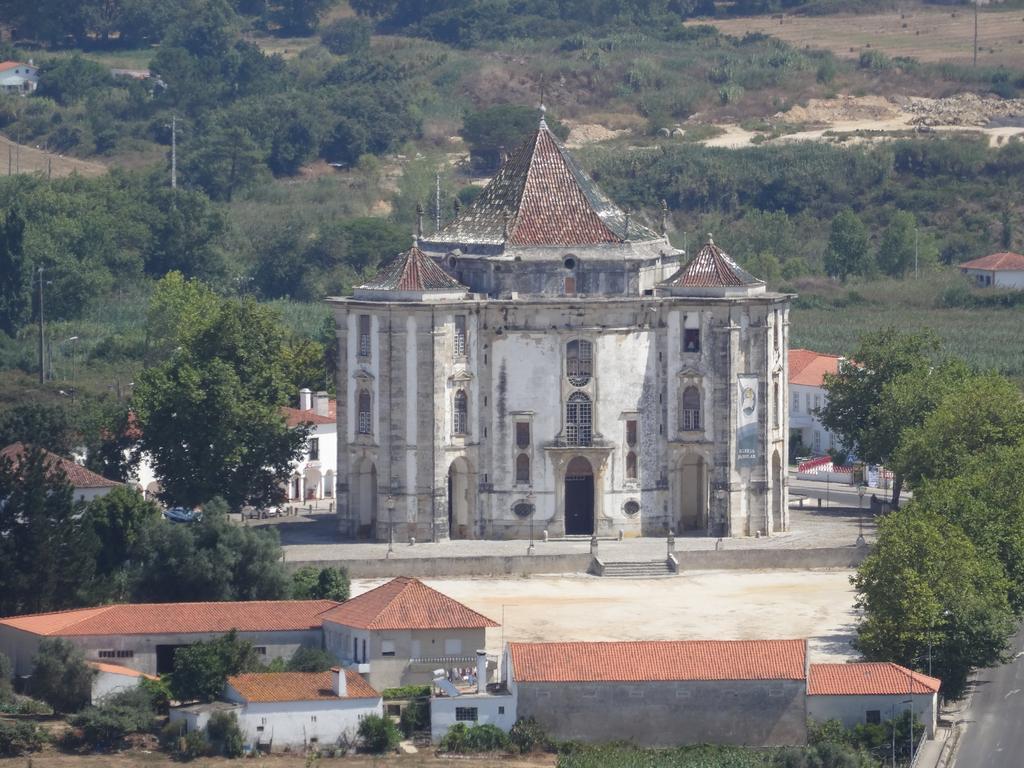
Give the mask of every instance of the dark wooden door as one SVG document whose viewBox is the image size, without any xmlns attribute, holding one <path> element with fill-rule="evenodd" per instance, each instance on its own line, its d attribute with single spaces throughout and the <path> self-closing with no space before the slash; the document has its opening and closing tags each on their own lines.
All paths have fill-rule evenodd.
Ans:
<svg viewBox="0 0 1024 768">
<path fill-rule="evenodd" d="M 566 535 L 592 535 L 594 531 L 594 483 L 592 474 L 584 475 L 567 475 L 565 481 L 565 529 Z"/>
</svg>

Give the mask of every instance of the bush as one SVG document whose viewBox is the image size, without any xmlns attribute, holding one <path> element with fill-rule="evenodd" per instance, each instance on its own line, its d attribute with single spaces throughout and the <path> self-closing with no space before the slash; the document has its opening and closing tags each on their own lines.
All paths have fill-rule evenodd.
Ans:
<svg viewBox="0 0 1024 768">
<path fill-rule="evenodd" d="M 0 652 L 0 703 L 9 700 L 13 694 L 12 680 L 13 674 L 12 666 L 8 657 L 4 654 Z"/>
<path fill-rule="evenodd" d="M 489 724 L 484 724 L 467 727 L 465 723 L 457 723 L 448 730 L 442 739 L 439 746 L 440 751 L 455 754 L 462 754 L 509 751 L 511 744 L 509 735 L 495 725 Z"/>
<path fill-rule="evenodd" d="M 313 566 L 306 566 L 296 571 L 292 576 L 292 598 L 309 600 L 318 599 L 327 599 L 343 602 L 349 598 L 350 592 L 350 580 L 346 569 L 327 567 L 319 569 Z"/>
<path fill-rule="evenodd" d="M 148 732 L 153 726 L 153 714 L 151 710 L 115 703 L 104 703 L 97 706 L 87 707 L 70 720 L 72 725 L 81 730 L 81 741 L 91 748 L 110 748 L 118 746 L 125 736 L 133 733 Z"/>
<path fill-rule="evenodd" d="M 390 718 L 374 715 L 369 715 L 362 720 L 359 726 L 358 733 L 364 751 L 374 754 L 382 754 L 395 750 L 401 739 L 401 735 L 394 723 Z"/>
<path fill-rule="evenodd" d="M 235 712 L 216 712 L 211 715 L 207 727 L 207 737 L 211 747 L 215 748 L 224 756 L 230 758 L 242 757 L 244 741 Z"/>
<path fill-rule="evenodd" d="M 410 701 L 402 711 L 399 723 L 399 728 L 408 739 L 415 731 L 429 729 L 431 724 L 430 707 L 429 700 L 424 698 L 418 698 Z"/>
<path fill-rule="evenodd" d="M 516 721 L 509 733 L 509 741 L 523 754 L 531 753 L 536 750 L 553 751 L 554 744 L 547 732 L 533 717 L 525 719 L 521 718 Z"/>
<path fill-rule="evenodd" d="M 383 690 L 381 695 L 384 700 L 405 699 L 420 698 L 429 696 L 431 691 L 430 685 L 409 685 L 400 687 L 388 688 Z"/>
<path fill-rule="evenodd" d="M 45 743 L 46 739 L 43 730 L 33 723 L 0 721 L 0 757 L 15 757 L 40 750 Z"/>
<path fill-rule="evenodd" d="M 372 30 L 372 23 L 365 19 L 359 18 L 342 18 L 332 23 L 323 30 L 320 35 L 321 41 L 328 50 L 337 55 L 349 55 L 359 53 L 369 49 Z"/>
<path fill-rule="evenodd" d="M 181 744 L 181 749 L 177 754 L 180 759 L 188 761 L 200 757 L 210 755 L 210 747 L 205 734 L 201 731 L 193 731 L 186 734 Z"/>
<path fill-rule="evenodd" d="M 302 646 L 296 650 L 285 666 L 285 671 L 300 672 L 324 672 L 337 665 L 336 660 L 324 649 Z"/>
<path fill-rule="evenodd" d="M 91 698 L 93 672 L 86 664 L 82 651 L 64 638 L 46 638 L 40 644 L 34 658 L 31 685 L 33 695 L 47 702 L 58 712 L 76 712 L 88 703 Z"/>
</svg>

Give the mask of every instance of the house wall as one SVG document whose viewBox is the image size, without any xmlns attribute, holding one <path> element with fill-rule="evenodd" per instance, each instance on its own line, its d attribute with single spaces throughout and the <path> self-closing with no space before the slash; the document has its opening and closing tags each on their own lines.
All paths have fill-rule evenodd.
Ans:
<svg viewBox="0 0 1024 768">
<path fill-rule="evenodd" d="M 827 393 L 823 387 L 791 384 L 789 388 L 790 392 L 789 423 L 790 430 L 799 433 L 806 451 L 811 455 L 818 456 L 826 454 L 830 448 L 840 447 L 841 443 L 822 423 L 814 411 L 827 405 Z"/>
<path fill-rule="evenodd" d="M 76 502 L 82 502 L 87 503 L 97 498 L 104 497 L 113 490 L 115 486 L 102 486 L 104 487 L 86 488 L 81 488 L 77 487 L 73 489 L 73 497 Z"/>
<path fill-rule="evenodd" d="M 844 696 L 814 695 L 807 696 L 807 706 L 808 718 L 820 722 L 832 719 L 839 720 L 845 727 L 850 728 L 867 722 L 866 712 L 873 710 L 878 711 L 882 720 L 888 720 L 898 716 L 908 708 L 906 702 L 909 698 L 913 700 L 913 710 L 918 719 L 926 726 L 928 738 L 934 738 L 937 720 L 937 694 L 905 695 L 848 695 Z"/>
<path fill-rule="evenodd" d="M 31 674 L 33 665 L 32 661 L 42 637 L 37 635 L 4 625 L 0 625 L 0 651 L 10 659 L 14 676 L 26 676 Z"/>
<path fill-rule="evenodd" d="M 309 438 L 316 438 L 318 442 L 319 458 L 315 460 L 310 459 L 308 446 L 301 459 L 292 465 L 291 477 L 300 476 L 303 480 L 303 497 L 294 501 L 307 501 L 311 489 L 315 499 L 335 498 L 335 480 L 337 464 L 337 428 L 335 424 L 311 424 Z M 290 498 L 292 490 L 290 486 L 287 492 Z"/>
<path fill-rule="evenodd" d="M 382 698 L 364 699 L 352 698 L 310 701 L 254 703 L 243 703 L 238 719 L 246 744 L 269 743 L 275 752 L 286 747 L 297 748 L 313 743 L 328 745 L 355 738 L 360 721 L 368 715 L 383 715 Z M 229 686 L 227 698 L 237 700 L 237 696 Z"/>
<path fill-rule="evenodd" d="M 120 674 L 98 670 L 94 676 L 92 686 L 91 702 L 95 704 L 107 696 L 125 690 L 131 690 L 137 687 L 143 678 L 134 675 Z"/>
<path fill-rule="evenodd" d="M 466 694 L 455 697 L 444 697 L 436 696 L 430 699 L 431 715 L 431 737 L 435 743 L 441 740 L 451 726 L 458 722 L 456 715 L 456 708 L 477 708 L 477 721 L 466 721 L 467 726 L 486 724 L 494 725 L 508 732 L 517 720 L 516 698 L 511 695 L 484 695 Z"/>
<path fill-rule="evenodd" d="M 999 271 L 971 269 L 961 269 L 963 274 L 967 275 L 977 284 L 983 287 L 994 287 L 1016 289 L 1024 289 L 1024 270 L 1003 270 Z"/>
<path fill-rule="evenodd" d="M 731 744 L 757 746 L 801 744 L 806 742 L 805 681 L 709 681 L 614 683 L 586 683 L 572 682 L 550 683 L 518 682 L 515 687 L 518 699 L 517 716 L 521 718 L 533 717 L 555 738 L 561 740 L 574 739 L 587 742 L 632 741 L 643 746 L 662 746 L 698 743 Z"/>
</svg>

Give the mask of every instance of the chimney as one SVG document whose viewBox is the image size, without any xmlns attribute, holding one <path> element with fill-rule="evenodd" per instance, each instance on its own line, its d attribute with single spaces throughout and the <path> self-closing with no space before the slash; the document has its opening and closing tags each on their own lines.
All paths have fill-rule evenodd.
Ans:
<svg viewBox="0 0 1024 768">
<path fill-rule="evenodd" d="M 332 667 L 331 671 L 332 679 L 332 688 L 335 694 L 339 697 L 347 697 L 347 683 L 345 670 L 339 667 Z"/>
<path fill-rule="evenodd" d="M 312 410 L 312 394 L 310 389 L 304 387 L 299 390 L 299 409 L 305 411 Z"/>
<path fill-rule="evenodd" d="M 486 651 L 478 649 L 476 652 L 477 656 L 477 694 L 486 694 L 487 690 L 487 684 L 488 680 Z"/>
<path fill-rule="evenodd" d="M 319 416 L 328 416 L 328 407 L 329 397 L 327 391 L 318 391 L 315 395 L 314 399 L 315 401 L 315 413 Z"/>
</svg>

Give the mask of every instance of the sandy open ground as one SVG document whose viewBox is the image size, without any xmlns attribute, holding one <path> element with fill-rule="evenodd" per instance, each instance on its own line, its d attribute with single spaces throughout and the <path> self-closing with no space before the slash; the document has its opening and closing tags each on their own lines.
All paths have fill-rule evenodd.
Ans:
<svg viewBox="0 0 1024 768">
<path fill-rule="evenodd" d="M 855 619 L 849 570 L 775 571 L 721 571 L 691 572 L 672 578 L 644 580 L 611 579 L 580 575 L 550 576 L 510 579 L 458 579 L 424 580 L 431 586 L 503 624 L 503 628 L 488 632 L 488 652 L 497 654 L 503 641 L 809 638 L 811 660 L 842 661 L 855 655 L 849 645 Z M 383 582 L 379 580 L 355 580 L 351 592 L 355 596 Z"/>
</svg>

